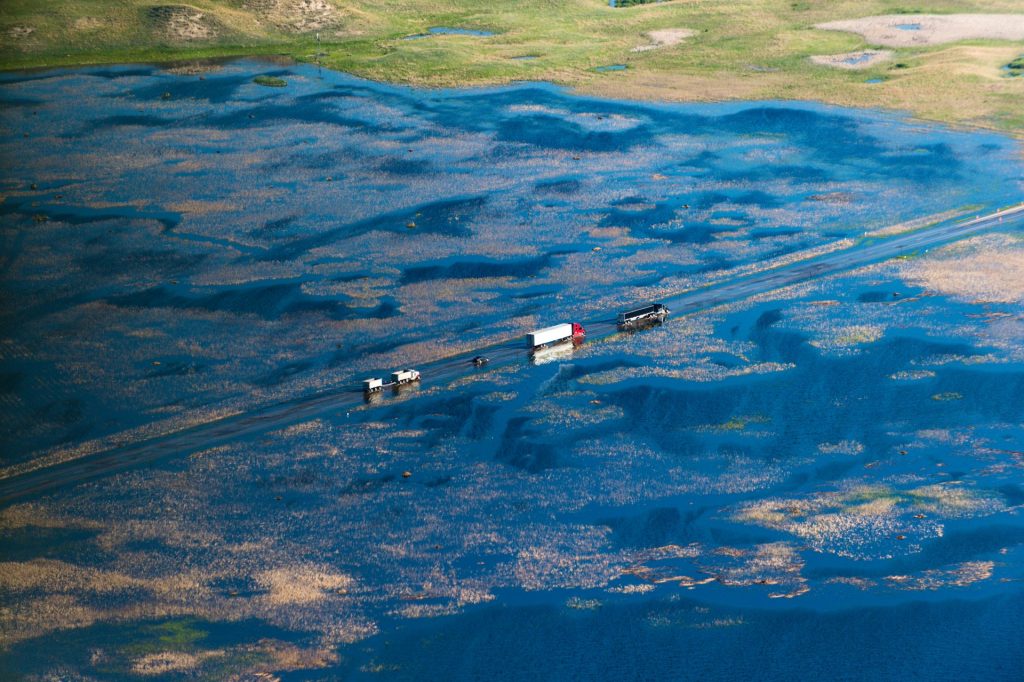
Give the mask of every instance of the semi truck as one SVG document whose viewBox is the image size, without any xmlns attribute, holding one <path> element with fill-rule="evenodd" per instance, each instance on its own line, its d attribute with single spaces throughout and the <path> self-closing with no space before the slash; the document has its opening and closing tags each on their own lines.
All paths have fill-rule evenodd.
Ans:
<svg viewBox="0 0 1024 682">
<path fill-rule="evenodd" d="M 639 328 L 643 326 L 662 323 L 667 317 L 670 312 L 668 308 L 659 303 L 655 303 L 643 307 L 624 312 L 618 314 L 617 319 L 618 327 L 623 330 L 630 330 Z"/>
<path fill-rule="evenodd" d="M 391 375 L 391 384 L 398 386 L 420 380 L 420 372 L 414 369 L 407 369 L 393 372 Z"/>
<path fill-rule="evenodd" d="M 384 380 L 380 378 L 370 378 L 363 380 L 363 387 L 364 393 L 369 394 L 377 393 L 381 391 L 386 387 L 397 387 L 420 380 L 420 372 L 414 369 L 406 369 L 393 372 L 388 383 L 384 383 Z"/>
<path fill-rule="evenodd" d="M 572 352 L 574 346 L 584 342 L 586 331 L 580 323 L 573 322 L 559 324 L 530 332 L 527 336 L 527 343 L 534 362 L 550 361 Z M 661 323 L 666 319 L 670 310 L 659 302 L 620 313 L 616 316 L 619 329 L 628 330 L 635 329 L 648 324 Z M 390 382 L 378 377 L 367 378 L 362 382 L 367 401 L 379 400 L 379 395 L 385 387 L 397 389 L 404 385 L 419 381 L 421 377 L 420 371 L 413 369 L 403 369 L 391 373 Z M 470 362 L 477 367 L 482 367 L 489 362 L 488 358 L 481 356 L 474 356 Z"/>
<path fill-rule="evenodd" d="M 579 343 L 583 341 L 586 332 L 580 323 L 563 323 L 535 331 L 527 335 L 528 346 L 534 351 L 568 341 Z"/>
</svg>

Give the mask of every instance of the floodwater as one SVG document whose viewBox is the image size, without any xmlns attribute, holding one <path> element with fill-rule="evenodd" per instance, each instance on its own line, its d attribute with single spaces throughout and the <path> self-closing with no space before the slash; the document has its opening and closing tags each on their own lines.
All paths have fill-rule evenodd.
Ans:
<svg viewBox="0 0 1024 682">
<path fill-rule="evenodd" d="M 0 75 L 2 339 L 0 363 L 4 476 L 235 414 L 252 415 L 254 427 L 207 450 L 165 454 L 131 469 L 96 473 L 0 509 L 2 674 L 37 679 L 221 678 L 269 671 L 282 679 L 470 679 L 831 678 L 1019 679 L 1023 609 L 1024 311 L 1013 283 L 980 261 L 1024 262 L 1018 226 L 1007 224 L 957 246 L 876 264 L 702 311 L 638 333 L 594 339 L 566 358 L 536 366 L 517 355 L 362 403 L 258 427 L 259 409 L 519 337 L 557 322 L 612 318 L 618 310 L 734 278 L 920 216 L 985 211 L 1021 201 L 1023 169 L 1018 144 L 994 134 L 953 131 L 885 115 L 805 104 L 653 105 L 591 99 L 536 83 L 486 90 L 421 91 L 380 85 L 310 67 L 239 61 L 205 70 L 111 67 Z M 256 74 L 285 78 L 284 89 L 255 85 Z"/>
<path fill-rule="evenodd" d="M 872 53 L 861 53 L 849 57 L 841 61 L 845 64 L 852 65 L 858 65 L 866 62 L 872 59 L 875 55 Z"/>
<path fill-rule="evenodd" d="M 404 40 L 420 39 L 429 37 L 433 35 L 459 35 L 464 36 L 487 37 L 496 35 L 492 32 L 475 29 L 470 29 L 454 27 L 431 27 L 424 33 L 410 35 L 405 37 Z"/>
</svg>

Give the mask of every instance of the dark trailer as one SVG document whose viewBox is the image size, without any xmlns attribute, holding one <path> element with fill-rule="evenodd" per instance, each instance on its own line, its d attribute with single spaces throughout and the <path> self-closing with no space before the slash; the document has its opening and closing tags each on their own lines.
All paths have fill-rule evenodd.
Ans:
<svg viewBox="0 0 1024 682">
<path fill-rule="evenodd" d="M 620 313 L 617 318 L 617 323 L 620 328 L 627 329 L 634 328 L 642 325 L 660 323 L 664 321 L 670 312 L 668 308 L 661 304 L 656 303 L 644 307 Z"/>
</svg>

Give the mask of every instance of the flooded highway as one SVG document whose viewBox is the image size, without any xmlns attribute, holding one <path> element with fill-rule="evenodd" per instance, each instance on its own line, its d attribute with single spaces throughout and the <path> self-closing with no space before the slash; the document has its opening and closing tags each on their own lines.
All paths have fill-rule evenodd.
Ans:
<svg viewBox="0 0 1024 682">
<path fill-rule="evenodd" d="M 0 542 L 4 548 L 1 679 L 137 678 L 468 679 L 541 678 L 558 661 L 568 677 L 617 678 L 727 665 L 735 677 L 812 678 L 823 670 L 860 671 L 860 650 L 888 663 L 886 677 L 1004 677 L 1023 666 L 1012 635 L 1020 631 L 1024 484 L 1024 205 L 1024 178 L 1020 141 L 995 132 L 951 129 L 887 112 L 791 101 L 683 105 L 590 98 L 543 82 L 446 91 L 387 85 L 313 67 L 248 59 L 211 65 L 87 67 L 0 76 L 0 152 L 12 160 L 0 189 L 0 442 Z M 530 351 L 527 333 L 570 322 L 587 328 L 584 342 Z M 672 311 L 660 326 L 619 331 L 617 315 L 657 302 Z M 362 381 L 413 368 L 423 379 L 364 396 Z"/>
<path fill-rule="evenodd" d="M 337 413 L 362 407 L 366 402 L 362 392 L 354 383 L 336 389 L 298 397 L 250 412 L 233 415 L 161 436 L 78 457 L 0 480 L 0 504 L 6 505 L 36 494 L 81 483 L 85 481 L 166 458 L 184 456 L 253 434 L 274 430 L 327 413 Z M 890 237 L 866 238 L 856 246 L 665 298 L 661 302 L 668 306 L 676 318 L 766 293 L 792 285 L 854 269 L 898 256 L 921 251 L 975 235 L 996 227 L 1016 227 L 1024 224 L 1023 204 L 971 219 L 942 223 Z M 528 352 L 521 337 L 420 365 L 424 386 L 437 386 L 475 372 L 484 372 L 507 363 L 528 362 Z M 618 332 L 614 317 L 582 321 L 591 340 L 607 337 Z M 470 359 L 478 355 L 488 356 L 490 362 L 482 368 L 474 367 Z M 392 392 L 388 391 L 372 402 L 385 404 Z M 417 387 L 405 387 L 394 392 L 413 395 Z"/>
</svg>

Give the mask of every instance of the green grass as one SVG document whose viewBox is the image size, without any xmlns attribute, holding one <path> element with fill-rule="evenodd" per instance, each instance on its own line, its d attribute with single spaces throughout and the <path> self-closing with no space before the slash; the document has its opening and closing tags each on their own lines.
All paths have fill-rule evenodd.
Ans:
<svg viewBox="0 0 1024 682">
<path fill-rule="evenodd" d="M 917 11 L 918 6 L 895 0 L 837 0 L 828 3 L 787 0 L 681 0 L 613 9 L 603 0 L 332 0 L 337 11 L 319 28 L 301 22 L 295 11 L 267 15 L 249 10 L 243 0 L 194 0 L 186 4 L 155 0 L 7 0 L 0 5 L 0 67 L 8 69 L 79 64 L 189 60 L 213 57 L 280 54 L 307 61 L 317 58 L 316 30 L 320 32 L 323 65 L 372 79 L 434 87 L 470 86 L 533 79 L 570 85 L 588 93 L 640 99 L 711 101 L 734 99 L 809 99 L 850 106 L 886 107 L 908 111 L 922 118 L 1005 130 L 1024 137 L 1024 78 L 1007 78 L 1001 67 L 1020 55 L 1020 44 L 979 41 L 927 48 L 899 49 L 893 61 L 866 71 L 844 71 L 812 64 L 807 57 L 871 48 L 857 35 L 813 29 L 815 23 L 844 18 Z M 928 2 L 928 12 L 1020 12 L 1019 0 L 936 0 Z M 678 45 L 639 53 L 630 49 L 649 42 L 643 33 L 663 28 L 690 28 L 698 34 Z M 434 35 L 415 40 L 403 40 L 436 25 L 494 31 L 491 37 Z M 627 71 L 599 73 L 593 67 L 617 63 L 628 64 Z M 883 84 L 865 84 L 871 77 L 885 77 Z M 195 28 L 192 35 L 180 32 L 183 25 Z M 514 60 L 524 54 L 536 59 Z"/>
<path fill-rule="evenodd" d="M 195 650 L 200 642 L 208 636 L 207 632 L 197 627 L 198 623 L 195 619 L 189 618 L 171 620 L 160 623 L 142 625 L 136 631 L 136 639 L 125 648 L 135 655 L 165 651 L 186 652 Z"/>
<path fill-rule="evenodd" d="M 268 87 L 284 87 L 287 85 L 287 81 L 281 78 L 264 75 L 254 77 L 253 82 L 260 85 Z"/>
</svg>

